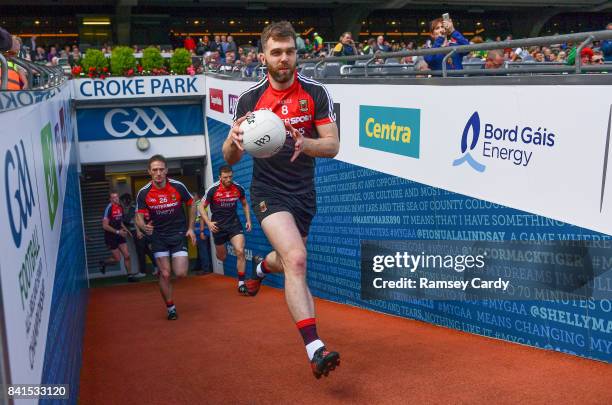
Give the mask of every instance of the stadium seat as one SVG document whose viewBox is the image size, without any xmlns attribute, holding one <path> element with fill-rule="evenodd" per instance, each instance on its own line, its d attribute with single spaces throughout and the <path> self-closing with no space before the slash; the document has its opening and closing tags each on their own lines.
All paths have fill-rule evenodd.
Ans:
<svg viewBox="0 0 612 405">
<path fill-rule="evenodd" d="M 314 73 L 316 64 L 314 63 L 304 63 L 306 64 L 302 65 L 300 72 L 303 76 L 310 77 L 314 77 Z"/>
<path fill-rule="evenodd" d="M 326 63 L 320 73 L 320 76 L 325 78 L 332 77 L 339 77 L 341 76 L 340 72 L 341 64 L 337 62 L 328 62 L 330 63 Z"/>
<path fill-rule="evenodd" d="M 478 59 L 478 61 L 471 61 L 463 63 L 463 68 L 466 70 L 475 70 L 484 69 L 484 63 L 483 61 Z"/>
<path fill-rule="evenodd" d="M 389 64 L 393 65 L 398 64 L 400 63 L 399 59 L 395 58 L 388 58 L 385 60 L 385 64 Z"/>
</svg>

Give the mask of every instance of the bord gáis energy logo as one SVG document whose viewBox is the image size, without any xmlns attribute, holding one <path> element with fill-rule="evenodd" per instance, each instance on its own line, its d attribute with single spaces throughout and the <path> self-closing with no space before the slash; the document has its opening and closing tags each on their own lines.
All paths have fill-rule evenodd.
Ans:
<svg viewBox="0 0 612 405">
<path fill-rule="evenodd" d="M 462 155 L 460 158 L 453 160 L 453 166 L 458 166 L 464 163 L 468 164 L 475 170 L 479 172 L 485 172 L 486 166 L 476 161 L 469 152 L 474 150 L 477 145 L 480 133 L 480 120 L 478 112 L 474 112 L 472 116 L 469 119 L 463 131 L 461 142 L 461 151 Z M 468 137 L 471 129 L 472 137 L 471 141 L 468 152 Z"/>
<path fill-rule="evenodd" d="M 482 125 L 479 113 L 475 111 L 468 120 L 464 128 L 460 144 L 461 156 L 453 161 L 453 166 L 459 166 L 466 163 L 476 171 L 482 173 L 487 167 L 481 162 L 485 159 L 490 159 L 504 161 L 520 167 L 528 167 L 534 160 L 535 154 L 554 147 L 556 135 L 543 126 L 515 125 L 508 127 L 500 126 L 489 122 Z M 479 142 L 482 134 L 482 142 Z"/>
</svg>

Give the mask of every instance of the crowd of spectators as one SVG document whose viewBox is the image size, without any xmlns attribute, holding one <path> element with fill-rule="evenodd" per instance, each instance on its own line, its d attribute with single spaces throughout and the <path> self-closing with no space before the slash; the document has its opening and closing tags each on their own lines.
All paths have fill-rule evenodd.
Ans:
<svg viewBox="0 0 612 405">
<path fill-rule="evenodd" d="M 390 41 L 381 35 L 359 41 L 355 41 L 351 32 L 344 32 L 336 42 L 327 42 L 316 32 L 306 35 L 298 35 L 295 42 L 300 59 L 317 58 L 331 56 L 377 55 L 379 53 L 394 52 L 472 44 L 502 42 L 502 37 L 484 38 L 479 35 L 467 39 L 455 27 L 451 19 L 438 18 L 430 22 L 430 35 L 420 43 L 413 41 Z M 205 35 L 201 37 L 186 36 L 181 45 L 195 56 L 200 69 L 225 72 L 241 72 L 250 77 L 259 65 L 258 54 L 261 48 L 259 43 L 238 45 L 231 35 Z M 481 63 L 483 68 L 502 68 L 509 62 L 522 62 L 558 64 L 573 64 L 576 57 L 576 48 L 578 44 L 562 43 L 555 45 L 524 48 L 504 48 L 468 53 L 454 53 L 447 61 L 447 69 L 462 69 L 465 63 L 474 64 Z M 78 65 L 82 57 L 80 47 L 75 44 L 55 44 L 44 46 L 38 43 L 36 36 L 29 37 L 26 43 L 17 36 L 12 36 L 11 54 L 36 63 L 49 65 L 68 64 L 72 66 Z M 594 43 L 582 49 L 579 56 L 583 64 L 599 64 L 605 61 L 612 61 L 612 41 L 608 40 Z M 412 56 L 397 58 L 397 63 L 414 65 L 415 70 L 442 70 L 443 54 L 422 57 Z M 112 50 L 111 45 L 105 44 L 99 48 L 109 57 Z M 173 53 L 172 49 L 158 47 L 167 58 Z M 378 64 L 386 63 L 383 58 L 377 58 L 374 62 Z M 136 54 L 142 50 L 138 45 L 133 45 Z M 612 22 L 605 28 L 612 31 Z M 513 36 L 509 35 L 504 39 L 511 40 Z"/>
</svg>

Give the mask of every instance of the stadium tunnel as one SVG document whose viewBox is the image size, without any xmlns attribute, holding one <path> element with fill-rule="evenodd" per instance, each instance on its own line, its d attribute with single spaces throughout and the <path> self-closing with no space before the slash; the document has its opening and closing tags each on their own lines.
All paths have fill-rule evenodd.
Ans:
<svg viewBox="0 0 612 405">
<path fill-rule="evenodd" d="M 191 192 L 197 192 L 211 181 L 204 178 L 207 158 L 204 134 L 204 79 L 200 76 L 195 77 L 141 78 L 127 82 L 120 79 L 111 78 L 102 82 L 84 82 L 79 84 L 76 100 L 76 124 L 79 142 L 79 154 L 82 173 L 81 180 L 82 200 L 89 202 L 83 206 L 83 212 L 87 245 L 87 257 L 90 277 L 111 277 L 125 273 L 125 265 L 116 266 L 101 274 L 99 262 L 109 256 L 104 241 L 103 232 L 100 227 L 101 214 L 108 203 L 109 190 L 116 191 L 119 195 L 130 194 L 135 202 L 139 190 L 151 180 L 147 172 L 147 159 L 154 154 L 164 155 L 168 160 L 168 175 L 184 183 Z M 131 256 L 132 266 L 138 267 L 134 244 L 128 240 Z M 190 258 L 196 258 L 197 254 L 192 247 L 189 252 Z M 143 272 L 147 269 L 138 269 Z"/>
</svg>

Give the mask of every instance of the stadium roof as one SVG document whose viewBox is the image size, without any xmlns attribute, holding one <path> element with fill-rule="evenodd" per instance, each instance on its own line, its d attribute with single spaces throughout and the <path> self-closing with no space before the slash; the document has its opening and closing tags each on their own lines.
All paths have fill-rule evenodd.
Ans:
<svg viewBox="0 0 612 405">
<path fill-rule="evenodd" d="M 230 0 L 96 0 L 95 5 L 147 6 L 184 7 L 212 6 L 217 7 L 230 7 L 243 8 L 249 10 L 264 10 L 268 8 L 289 7 L 321 7 L 330 8 L 359 5 L 367 6 L 373 10 L 380 9 L 425 8 L 447 8 L 452 9 L 463 8 L 467 10 L 476 12 L 491 9 L 500 9 L 512 7 L 532 7 L 536 8 L 549 7 L 578 9 L 585 11 L 603 11 L 612 9 L 612 0 L 471 0 L 445 0 L 441 1 L 429 0 L 336 0 L 332 1 L 326 0 L 264 0 L 258 1 Z M 3 0 L 4 5 L 87 5 L 92 3 L 91 1 L 79 0 Z"/>
</svg>

